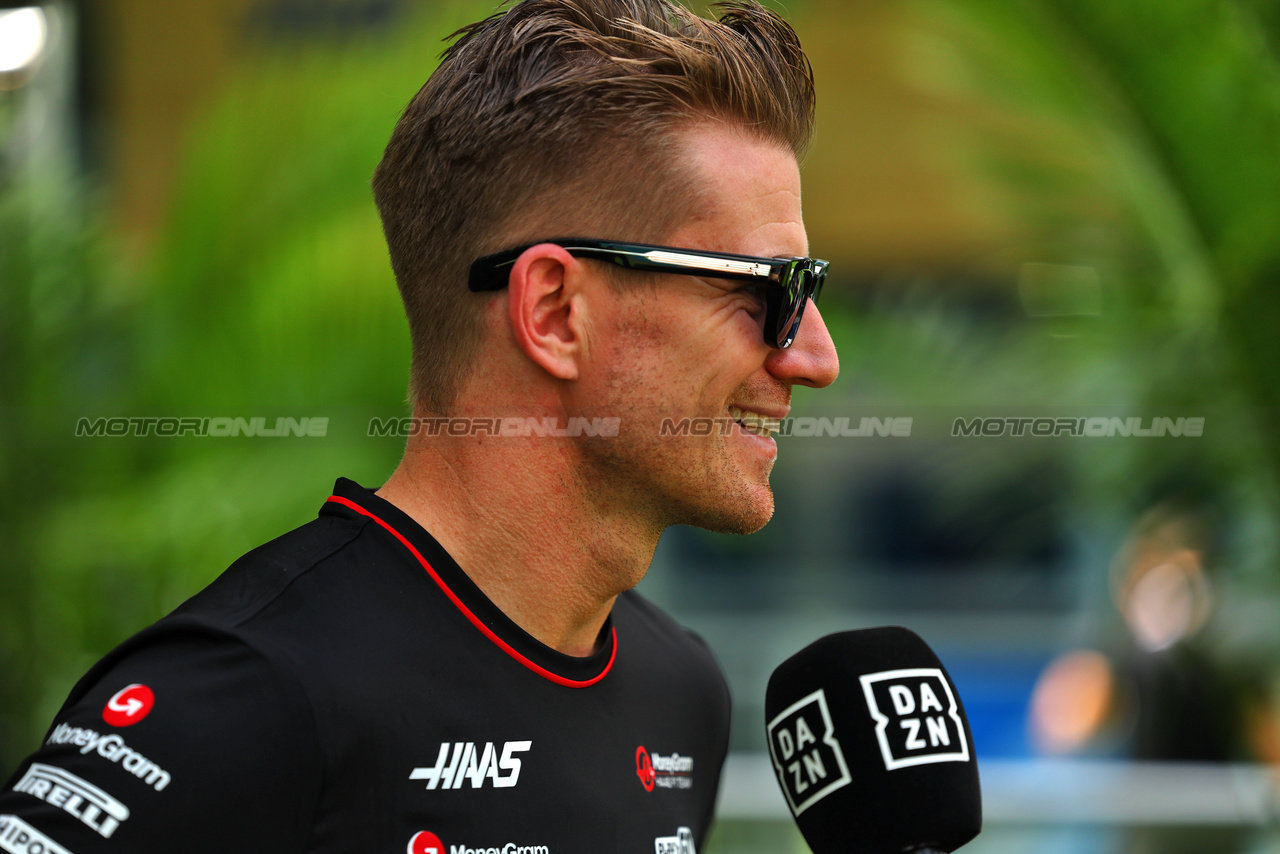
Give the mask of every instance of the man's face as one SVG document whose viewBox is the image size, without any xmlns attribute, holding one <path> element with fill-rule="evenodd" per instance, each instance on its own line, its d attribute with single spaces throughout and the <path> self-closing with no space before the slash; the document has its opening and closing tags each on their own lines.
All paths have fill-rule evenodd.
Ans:
<svg viewBox="0 0 1280 854">
<path fill-rule="evenodd" d="M 786 350 L 771 349 L 762 339 L 763 309 L 751 285 L 697 277 L 631 273 L 648 279 L 627 283 L 591 343 L 594 371 L 581 383 L 582 402 L 597 415 L 621 417 L 619 437 L 587 444 L 586 461 L 605 511 L 650 514 L 655 525 L 688 524 L 719 531 L 746 533 L 760 529 L 773 514 L 773 498 L 768 478 L 778 453 L 774 439 L 749 426 L 755 416 L 779 420 L 789 413 L 792 385 L 827 386 L 839 373 L 835 349 L 816 306 L 808 304 L 796 341 Z M 670 246 L 767 257 L 807 255 L 808 244 L 801 216 L 799 169 L 790 150 L 722 125 L 701 125 L 684 135 L 686 157 L 701 199 L 694 212 L 663 241 Z M 712 419 L 710 436 L 661 435 L 663 421 L 678 425 L 685 419 Z"/>
</svg>

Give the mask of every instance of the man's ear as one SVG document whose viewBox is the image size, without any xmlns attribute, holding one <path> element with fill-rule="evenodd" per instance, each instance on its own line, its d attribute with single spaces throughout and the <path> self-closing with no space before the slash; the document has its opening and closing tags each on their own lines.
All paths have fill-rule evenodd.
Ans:
<svg viewBox="0 0 1280 854">
<path fill-rule="evenodd" d="M 508 308 L 513 337 L 524 354 L 557 379 L 573 381 L 579 378 L 579 360 L 584 346 L 586 300 L 581 288 L 583 270 L 579 262 L 559 245 L 544 243 L 529 248 L 519 256 L 510 272 Z"/>
</svg>

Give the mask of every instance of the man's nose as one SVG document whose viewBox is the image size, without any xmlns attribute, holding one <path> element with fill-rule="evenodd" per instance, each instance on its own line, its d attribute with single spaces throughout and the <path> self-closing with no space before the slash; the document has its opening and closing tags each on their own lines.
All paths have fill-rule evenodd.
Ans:
<svg viewBox="0 0 1280 854">
<path fill-rule="evenodd" d="M 785 349 L 773 349 L 766 360 L 766 368 L 775 376 L 789 383 L 818 388 L 826 387 L 835 381 L 839 372 L 838 358 L 834 344 L 816 305 L 811 299 L 806 306 L 797 335 L 791 346 Z"/>
</svg>

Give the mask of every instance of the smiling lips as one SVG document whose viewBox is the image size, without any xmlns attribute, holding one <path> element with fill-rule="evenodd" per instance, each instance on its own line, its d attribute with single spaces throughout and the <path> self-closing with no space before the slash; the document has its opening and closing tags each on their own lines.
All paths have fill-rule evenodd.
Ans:
<svg viewBox="0 0 1280 854">
<path fill-rule="evenodd" d="M 750 433 L 767 438 L 780 428 L 780 419 L 766 416 L 762 414 L 734 406 L 729 406 L 729 416 Z"/>
</svg>

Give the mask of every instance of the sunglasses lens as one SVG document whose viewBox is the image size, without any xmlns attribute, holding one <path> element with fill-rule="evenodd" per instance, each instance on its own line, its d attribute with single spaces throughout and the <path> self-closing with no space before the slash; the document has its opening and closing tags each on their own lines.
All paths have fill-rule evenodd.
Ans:
<svg viewBox="0 0 1280 854">
<path fill-rule="evenodd" d="M 790 346 L 796 336 L 805 306 L 814 288 L 814 277 L 812 271 L 805 267 L 797 264 L 790 269 L 779 289 L 782 295 L 776 310 L 777 322 L 771 324 L 773 345 L 783 350 Z"/>
</svg>

